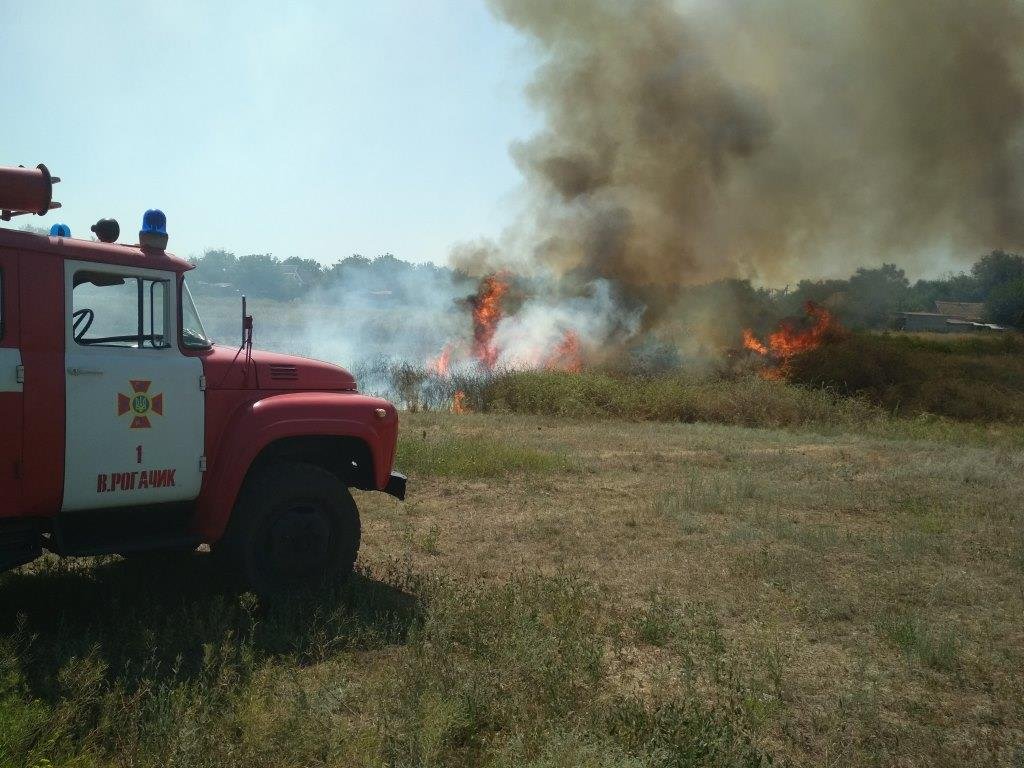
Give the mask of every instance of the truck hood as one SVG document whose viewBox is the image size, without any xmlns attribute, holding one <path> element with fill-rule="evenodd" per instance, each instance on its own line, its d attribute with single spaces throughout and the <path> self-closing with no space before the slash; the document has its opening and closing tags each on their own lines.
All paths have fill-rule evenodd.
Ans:
<svg viewBox="0 0 1024 768">
<path fill-rule="evenodd" d="M 322 361 L 296 356 L 253 350 L 251 358 L 247 363 L 245 352 L 234 348 L 215 346 L 203 355 L 203 363 L 208 389 L 249 389 L 295 391 L 356 391 L 356 379 L 345 369 Z"/>
</svg>

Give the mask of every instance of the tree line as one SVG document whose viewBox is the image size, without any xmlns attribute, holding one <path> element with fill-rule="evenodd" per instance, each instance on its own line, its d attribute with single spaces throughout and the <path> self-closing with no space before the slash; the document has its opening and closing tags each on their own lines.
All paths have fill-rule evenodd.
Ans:
<svg viewBox="0 0 1024 768">
<path fill-rule="evenodd" d="M 288 301 L 298 299 L 316 290 L 326 288 L 357 288 L 362 292 L 376 294 L 393 302 L 407 301 L 409 288 L 440 277 L 466 281 L 468 291 L 472 284 L 468 277 L 451 269 L 430 263 L 416 264 L 399 259 L 390 253 L 371 258 L 356 254 L 339 260 L 328 267 L 314 259 L 295 257 L 280 259 L 270 254 L 255 254 L 240 256 L 220 249 L 206 251 L 204 256 L 190 259 L 197 269 L 190 275 L 190 284 L 197 285 L 200 291 L 216 288 L 230 288 L 251 296 Z"/>
<path fill-rule="evenodd" d="M 897 311 L 934 311 L 936 300 L 982 303 L 985 307 L 985 319 L 989 322 L 1010 326 L 1024 326 L 1024 257 L 999 250 L 995 250 L 977 259 L 968 271 L 947 275 L 937 279 L 920 279 L 912 283 L 902 269 L 893 264 L 885 264 L 877 268 L 859 268 L 848 280 L 801 281 L 786 299 L 792 304 L 809 299 L 822 302 L 832 298 L 845 323 L 856 328 L 874 328 L 885 327 Z"/>
<path fill-rule="evenodd" d="M 828 305 L 848 327 L 870 329 L 890 328 L 895 313 L 902 311 L 934 311 L 936 300 L 984 303 L 986 321 L 1024 328 L 1024 257 L 997 249 L 977 259 L 968 271 L 911 282 L 904 270 L 893 264 L 858 269 L 847 279 L 804 280 L 782 289 L 754 287 L 748 280 L 727 280 L 688 289 L 683 298 L 729 300 L 739 307 L 744 321 L 755 327 L 769 325 L 781 316 L 799 314 L 806 300 Z M 297 300 L 314 290 L 338 286 L 382 295 L 384 303 L 400 303 L 416 298 L 404 294 L 422 281 L 448 280 L 472 292 L 474 281 L 464 273 L 445 266 L 409 263 L 389 254 L 370 258 L 356 254 L 327 266 L 313 259 L 294 257 L 279 259 L 270 254 L 235 255 L 225 250 L 208 250 L 202 257 L 192 259 L 197 268 L 189 280 L 200 289 L 228 288 L 252 295 L 280 300 Z"/>
</svg>

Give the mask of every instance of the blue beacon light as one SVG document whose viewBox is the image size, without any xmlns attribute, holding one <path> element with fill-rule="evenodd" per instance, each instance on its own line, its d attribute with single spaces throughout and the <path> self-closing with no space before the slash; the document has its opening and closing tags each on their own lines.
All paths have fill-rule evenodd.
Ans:
<svg viewBox="0 0 1024 768">
<path fill-rule="evenodd" d="M 139 241 L 142 246 L 161 250 L 165 249 L 168 239 L 166 224 L 166 216 L 160 209 L 149 209 L 143 214 L 142 227 L 139 233 Z"/>
<path fill-rule="evenodd" d="M 54 223 L 49 230 L 49 235 L 53 237 L 58 237 L 71 238 L 71 233 L 70 228 L 68 225 L 60 223 Z"/>
</svg>

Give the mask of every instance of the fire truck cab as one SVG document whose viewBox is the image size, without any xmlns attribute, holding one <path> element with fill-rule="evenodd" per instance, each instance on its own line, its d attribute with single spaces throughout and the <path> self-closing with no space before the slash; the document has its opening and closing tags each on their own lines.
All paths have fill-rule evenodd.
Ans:
<svg viewBox="0 0 1024 768">
<path fill-rule="evenodd" d="M 392 471 L 399 420 L 393 404 L 358 393 L 354 378 L 342 368 L 303 358 L 251 350 L 252 319 L 242 315 L 241 344 L 227 348 L 208 338 L 185 281 L 191 264 L 166 252 L 166 220 L 159 211 L 146 211 L 138 245 L 117 244 L 117 223 L 102 219 L 93 229 L 99 241 L 73 239 L 65 225 L 53 225 L 49 236 L 0 228 L 0 571 L 19 566 L 47 551 L 66 556 L 194 549 L 205 543 L 255 591 L 268 591 L 345 575 L 353 568 L 360 541 L 360 517 L 349 489 L 379 490 L 404 499 L 405 477 Z M 54 177 L 41 165 L 34 169 L 0 167 L 0 218 L 50 211 Z"/>
</svg>

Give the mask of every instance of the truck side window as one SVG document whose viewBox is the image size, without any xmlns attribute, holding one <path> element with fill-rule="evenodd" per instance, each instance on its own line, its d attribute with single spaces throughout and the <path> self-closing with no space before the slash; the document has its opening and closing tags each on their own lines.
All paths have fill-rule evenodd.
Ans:
<svg viewBox="0 0 1024 768">
<path fill-rule="evenodd" d="M 70 320 L 73 338 L 77 344 L 85 346 L 106 346 L 159 349 L 169 347 L 166 330 L 167 314 L 170 290 L 168 281 L 106 273 L 81 272 L 74 275 L 73 310 Z"/>
<path fill-rule="evenodd" d="M 5 326 L 4 303 L 4 274 L 2 269 L 0 269 L 0 340 L 3 340 L 4 336 Z"/>
</svg>

